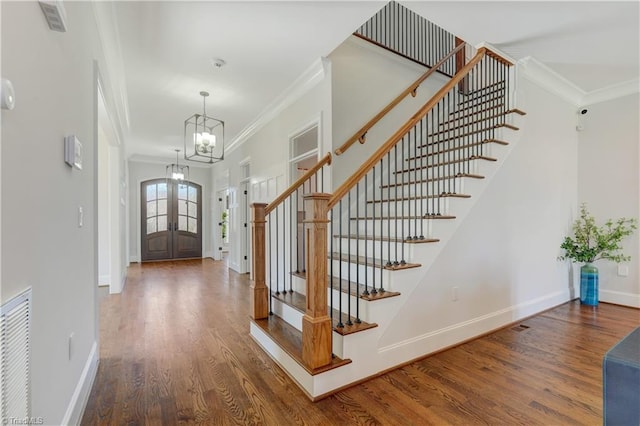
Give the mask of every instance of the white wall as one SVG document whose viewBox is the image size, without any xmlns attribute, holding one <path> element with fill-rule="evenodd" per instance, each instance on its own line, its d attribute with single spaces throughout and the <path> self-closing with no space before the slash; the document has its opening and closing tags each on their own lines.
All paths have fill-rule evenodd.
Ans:
<svg viewBox="0 0 640 426">
<path fill-rule="evenodd" d="M 166 164 L 129 161 L 128 171 L 129 181 L 129 216 L 130 230 L 128 238 L 129 240 L 130 262 L 137 262 L 141 261 L 140 244 L 140 184 L 145 181 L 158 178 L 165 178 L 166 174 L 166 165 L 175 161 L 168 160 Z M 189 164 L 190 168 L 190 172 L 189 176 L 191 181 L 202 186 L 202 195 L 203 199 L 202 210 L 202 232 L 203 246 L 202 251 L 203 257 L 212 257 L 212 242 L 210 238 L 213 220 L 210 214 L 211 210 L 211 191 L 210 189 L 212 168 L 198 167 Z M 185 160 L 179 160 L 181 165 L 186 163 Z"/>
<path fill-rule="evenodd" d="M 608 219 L 640 217 L 640 137 L 638 117 L 640 116 L 639 96 L 636 94 L 609 101 L 587 106 L 588 112 L 582 119 L 584 130 L 579 133 L 579 175 L 578 186 L 580 203 L 586 202 L 589 212 L 595 216 L 597 224 L 601 225 Z M 624 253 L 633 259 L 627 265 L 629 269 L 629 276 L 619 276 L 617 265 L 609 261 L 598 261 L 596 265 L 600 272 L 600 300 L 603 301 L 640 307 L 640 238 L 637 231 L 623 242 Z"/>
<path fill-rule="evenodd" d="M 45 424 L 58 424 L 77 421 L 89 391 L 97 363 L 97 313 L 96 294 L 98 270 L 97 247 L 97 66 L 106 78 L 108 74 L 101 54 L 92 4 L 88 2 L 65 2 L 68 30 L 64 33 L 50 31 L 37 2 L 2 2 L 2 46 L 2 77 L 12 80 L 16 94 L 16 109 L 2 112 L 2 254 L 1 299 L 3 303 L 30 285 L 33 290 L 33 306 L 31 348 L 31 414 L 43 417 Z M 63 161 L 63 137 L 74 133 L 83 144 L 83 170 L 70 169 Z M 79 228 L 78 207 L 83 207 L 83 226 Z"/>
<path fill-rule="evenodd" d="M 574 121 L 575 107 L 524 79 L 519 79 L 519 107 L 528 113 L 522 121 L 520 138 L 502 166 L 432 266 L 421 279 L 420 283 L 382 337 L 379 345 L 384 346 L 413 339 L 433 340 L 427 346 L 438 347 L 439 334 L 446 334 L 459 327 L 458 339 L 468 338 L 571 299 L 569 265 L 556 260 L 563 237 L 568 232 L 577 201 L 577 137 Z M 452 301 L 452 288 L 457 286 L 458 300 Z"/>
<path fill-rule="evenodd" d="M 428 69 L 353 36 L 352 36 L 332 52 L 329 57 L 332 63 L 333 150 L 340 146 L 399 94 L 413 83 Z M 409 96 L 367 133 L 365 145 L 356 142 L 346 153 L 335 157 L 332 166 L 332 176 L 334 188 L 338 186 L 383 143 L 399 128 L 449 80 L 441 74 L 436 72 L 427 79 L 418 90 L 415 98 Z"/>
<path fill-rule="evenodd" d="M 226 154 L 224 161 L 215 165 L 212 181 L 219 186 L 226 184 L 230 192 L 241 193 L 241 168 L 238 163 L 246 159 L 250 160 L 251 176 L 249 195 L 249 202 L 269 202 L 289 186 L 289 139 L 313 122 L 320 122 L 319 136 L 320 140 L 319 157 L 323 156 L 331 150 L 332 119 L 331 108 L 331 70 L 328 66 L 324 71 L 324 78 L 288 106 L 279 114 L 262 127 L 237 148 Z M 242 246 L 240 227 L 237 223 L 231 225 L 230 236 L 229 266 L 236 271 L 240 269 L 242 253 L 237 249 Z M 225 188 L 217 186 L 216 191 Z"/>
</svg>

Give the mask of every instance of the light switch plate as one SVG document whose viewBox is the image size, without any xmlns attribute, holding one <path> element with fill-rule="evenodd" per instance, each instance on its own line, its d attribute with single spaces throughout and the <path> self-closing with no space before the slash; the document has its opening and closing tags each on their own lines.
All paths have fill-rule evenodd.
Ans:
<svg viewBox="0 0 640 426">
<path fill-rule="evenodd" d="M 65 137 L 65 162 L 71 167 L 75 167 L 80 170 L 82 170 L 82 144 L 79 140 L 74 134 L 69 136 Z"/>
<path fill-rule="evenodd" d="M 618 267 L 618 276 L 627 277 L 629 274 L 629 266 L 625 264 L 619 264 Z"/>
</svg>

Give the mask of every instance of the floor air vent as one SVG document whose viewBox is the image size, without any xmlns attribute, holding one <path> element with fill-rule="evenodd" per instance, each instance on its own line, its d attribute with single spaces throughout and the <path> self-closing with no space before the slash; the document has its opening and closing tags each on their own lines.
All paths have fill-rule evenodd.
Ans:
<svg viewBox="0 0 640 426">
<path fill-rule="evenodd" d="M 30 341 L 31 293 L 30 289 L 0 306 L 0 386 L 1 391 L 0 419 L 21 419 L 30 417 L 30 378 L 29 365 Z"/>
</svg>

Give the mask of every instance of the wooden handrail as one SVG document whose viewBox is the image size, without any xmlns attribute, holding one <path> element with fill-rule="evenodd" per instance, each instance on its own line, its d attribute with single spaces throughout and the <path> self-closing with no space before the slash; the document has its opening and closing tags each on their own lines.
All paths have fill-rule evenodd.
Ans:
<svg viewBox="0 0 640 426">
<path fill-rule="evenodd" d="M 444 86 L 419 110 L 397 131 L 382 145 L 378 148 L 372 156 L 348 179 L 339 187 L 335 190 L 328 204 L 328 210 L 332 209 L 378 162 L 401 140 L 404 135 L 412 129 L 432 108 L 439 103 L 450 90 L 469 73 L 474 66 L 479 63 L 488 50 L 484 47 L 479 49 L 476 55 Z"/>
<path fill-rule="evenodd" d="M 329 152 L 317 163 L 306 172 L 299 178 L 288 188 L 268 205 L 265 210 L 265 215 L 267 215 L 286 199 L 308 179 L 312 176 L 326 164 L 330 165 L 332 160 L 332 156 L 330 152 Z"/>
<path fill-rule="evenodd" d="M 451 57 L 464 47 L 464 43 L 459 45 L 432 67 L 428 70 L 377 114 L 370 120 L 350 138 L 345 143 L 335 150 L 335 155 L 340 155 L 345 152 L 352 145 L 357 141 L 361 143 L 365 143 L 365 136 L 368 130 L 372 127 L 406 97 L 410 94 L 414 97 L 418 88 L 429 76 L 435 72 Z"/>
</svg>

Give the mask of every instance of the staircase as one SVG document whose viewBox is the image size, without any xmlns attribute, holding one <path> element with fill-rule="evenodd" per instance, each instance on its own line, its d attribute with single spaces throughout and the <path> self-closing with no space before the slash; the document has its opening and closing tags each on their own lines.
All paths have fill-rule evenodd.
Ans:
<svg viewBox="0 0 640 426">
<path fill-rule="evenodd" d="M 312 400 L 317 400 L 340 389 L 438 349 L 402 344 L 379 347 L 381 336 L 395 331 L 389 325 L 460 223 L 511 149 L 510 140 L 518 129 L 518 119 L 526 113 L 512 106 L 512 64 L 486 48 L 479 49 L 469 61 L 459 59 L 465 47 L 462 42 L 455 47 L 335 152 L 339 154 L 350 148 L 355 141 L 365 142 L 367 132 L 387 112 L 409 95 L 414 95 L 421 83 L 445 64 L 454 71 L 450 81 L 444 86 L 366 160 L 346 182 L 329 194 L 324 192 L 325 172 L 329 174 L 333 155 L 328 154 L 272 203 L 252 205 L 253 266 L 251 335 L 294 380 Z M 453 59 L 458 66 L 451 68 Z"/>
</svg>

